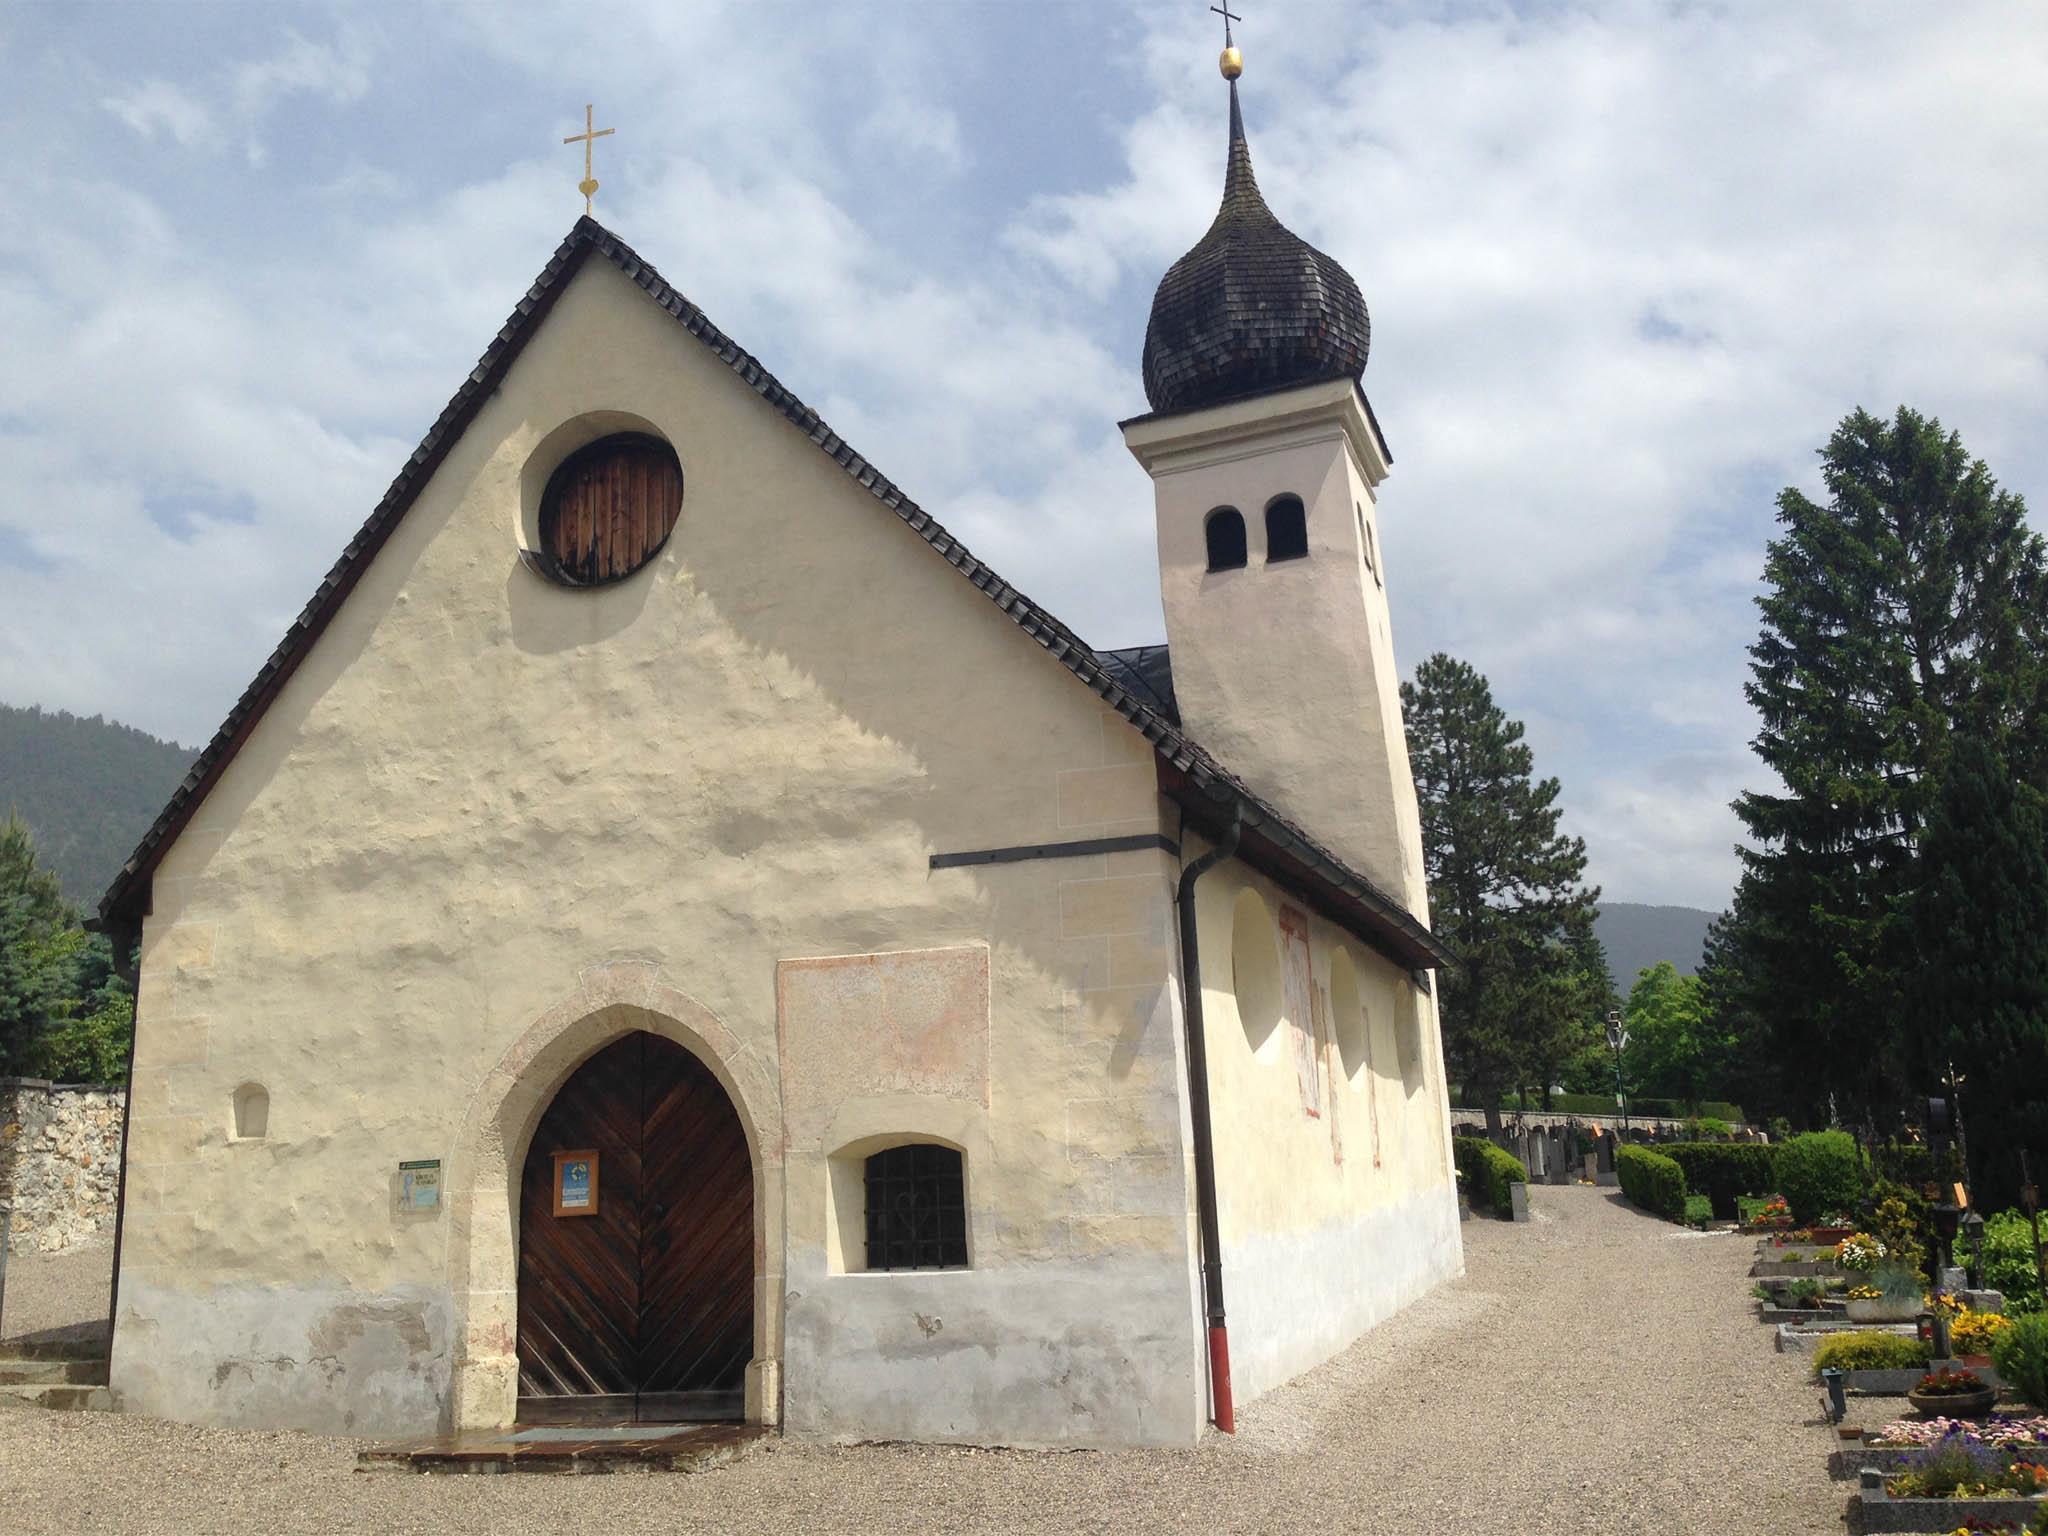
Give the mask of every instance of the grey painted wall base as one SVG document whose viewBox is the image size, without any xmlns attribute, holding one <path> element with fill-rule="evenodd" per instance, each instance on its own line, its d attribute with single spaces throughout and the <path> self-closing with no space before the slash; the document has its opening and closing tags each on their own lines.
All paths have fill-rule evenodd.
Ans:
<svg viewBox="0 0 2048 1536">
<path fill-rule="evenodd" d="M 1464 1270 L 1455 1198 L 1447 1187 L 1370 1211 L 1349 1222 L 1284 1235 L 1225 1238 L 1223 1254 L 1234 1389 L 1240 1407 L 1338 1353 L 1372 1328 Z"/>
<path fill-rule="evenodd" d="M 118 1409 L 186 1422 L 231 1427 L 287 1428 L 325 1434 L 391 1437 L 439 1433 L 443 1428 L 450 1381 L 452 1309 L 446 1293 L 411 1286 L 383 1295 L 313 1287 L 221 1286 L 203 1295 L 147 1284 L 132 1270 L 124 1274 L 110 1370 L 111 1391 Z"/>
<path fill-rule="evenodd" d="M 827 1273 L 822 1249 L 791 1256 L 785 1317 L 784 1430 L 793 1436 L 822 1441 L 889 1440 L 1037 1446 L 1192 1445 L 1206 1422 L 1206 1356 L 1194 1300 L 1195 1279 L 1187 1262 L 1143 1254 L 982 1270 Z"/>
</svg>

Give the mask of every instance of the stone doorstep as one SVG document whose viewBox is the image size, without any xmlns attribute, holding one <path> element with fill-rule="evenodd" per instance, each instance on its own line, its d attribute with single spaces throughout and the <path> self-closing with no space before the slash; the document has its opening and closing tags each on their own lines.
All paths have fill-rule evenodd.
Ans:
<svg viewBox="0 0 2048 1536">
<path fill-rule="evenodd" d="M 692 1424 L 688 1425 L 530 1426 L 374 1446 L 359 1453 L 357 1470 L 484 1475 L 514 1472 L 565 1475 L 599 1474 L 630 1467 L 690 1473 L 711 1471 L 735 1462 L 772 1431 L 755 1424 Z"/>
<path fill-rule="evenodd" d="M 107 1385 L 109 1364 L 103 1359 L 35 1359 L 13 1358 L 0 1354 L 0 1386 L 63 1384 Z"/>
<path fill-rule="evenodd" d="M 1849 1495 L 1845 1518 L 1850 1536 L 1860 1536 L 1864 1533 L 1903 1532 L 1953 1532 L 1965 1519 L 1973 1517 L 1986 1522 L 2009 1522 L 2022 1528 L 2044 1501 L 2038 1498 L 1956 1499 L 1865 1499 L 1861 1492 Z"/>
<path fill-rule="evenodd" d="M 0 1386 L 0 1399 L 19 1403 L 31 1408 L 59 1411 L 89 1410 L 94 1411 L 111 1411 L 113 1405 L 110 1390 L 104 1385 L 80 1384 L 19 1384 Z"/>
</svg>

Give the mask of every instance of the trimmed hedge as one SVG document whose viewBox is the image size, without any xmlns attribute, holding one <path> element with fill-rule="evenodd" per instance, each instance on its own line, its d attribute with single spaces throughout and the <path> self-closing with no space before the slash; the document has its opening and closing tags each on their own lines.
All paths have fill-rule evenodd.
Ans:
<svg viewBox="0 0 2048 1536">
<path fill-rule="evenodd" d="M 1628 1200 L 1640 1208 L 1681 1224 L 1685 1220 L 1686 1180 L 1681 1166 L 1670 1157 L 1643 1147 L 1625 1144 L 1616 1151 L 1615 1161 L 1619 1184 Z"/>
<path fill-rule="evenodd" d="M 1797 1224 L 1810 1227 L 1825 1214 L 1854 1211 L 1861 1201 L 1863 1191 L 1861 1165 L 1854 1139 L 1844 1131 L 1827 1131 L 1798 1134 L 1776 1147 L 1773 1158 L 1773 1179 L 1777 1192 L 1785 1197 Z"/>
<path fill-rule="evenodd" d="M 1835 1334 L 1821 1341 L 1815 1350 L 1810 1371 L 1817 1380 L 1821 1369 L 1832 1367 L 1848 1370 L 1915 1369 L 1929 1363 L 1929 1346 L 1918 1338 L 1877 1331 L 1855 1331 Z"/>
<path fill-rule="evenodd" d="M 1511 1185 L 1528 1181 L 1526 1169 L 1518 1159 L 1484 1137 L 1461 1135 L 1453 1138 L 1455 1165 L 1463 1175 L 1469 1196 L 1475 1206 L 1492 1209 L 1500 1217 L 1512 1216 Z"/>
<path fill-rule="evenodd" d="M 1711 1201 L 1713 1217 L 1718 1220 L 1739 1220 L 1737 1196 L 1776 1193 L 1771 1147 L 1758 1143 L 1684 1142 L 1658 1145 L 1657 1150 L 1680 1165 L 1688 1192 L 1705 1196 Z"/>
</svg>

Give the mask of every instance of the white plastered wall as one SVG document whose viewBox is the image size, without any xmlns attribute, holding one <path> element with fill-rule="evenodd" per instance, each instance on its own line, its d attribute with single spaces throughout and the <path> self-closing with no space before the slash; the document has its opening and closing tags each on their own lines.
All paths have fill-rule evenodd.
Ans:
<svg viewBox="0 0 2048 1536">
<path fill-rule="evenodd" d="M 1233 1386 L 1244 1403 L 1328 1358 L 1463 1268 L 1438 1024 L 1432 997 L 1398 966 L 1237 858 L 1213 869 L 1197 886 L 1197 918 Z M 1306 932 L 1307 987 L 1282 991 L 1281 1018 L 1245 1026 L 1232 973 L 1243 913 L 1247 943 L 1270 946 L 1283 973 L 1290 963 L 1284 927 Z M 1363 1023 L 1337 1014 L 1347 967 Z M 1302 1071 L 1304 1048 L 1315 1069 L 1312 1080 Z"/>
<path fill-rule="evenodd" d="M 812 1436 L 1060 1443 L 1189 1442 L 1204 1411 L 1171 932 L 1172 860 L 1158 851 L 932 871 L 933 853 L 1161 830 L 1150 748 L 911 532 L 604 260 L 593 258 L 574 279 L 162 862 L 144 930 L 127 1211 L 112 1383 L 124 1406 L 177 1419 L 387 1434 L 507 1423 L 514 1398 L 516 1183 L 527 1139 L 555 1084 L 608 1038 L 635 1026 L 667 1032 L 710 1061 L 739 1105 L 755 1150 L 757 1291 L 748 1414 Z M 687 478 L 680 526 L 652 567 L 602 591 L 560 590 L 516 558 L 546 460 L 627 416 L 675 444 Z M 968 1149 L 972 1268 L 931 1276 L 854 1274 L 833 1254 L 829 1155 L 868 1139 L 908 1131 Z M 899 977 L 867 1074 L 852 1084 L 791 1040 L 815 1036 L 830 989 L 788 1003 L 791 968 L 853 956 Z M 981 996 L 979 1058 L 935 1081 L 906 1042 Z M 434 1214 L 397 1209 L 397 1163 L 442 1158 L 447 1196 Z M 250 1082 L 269 1092 L 267 1135 L 236 1140 L 232 1096 Z"/>
</svg>

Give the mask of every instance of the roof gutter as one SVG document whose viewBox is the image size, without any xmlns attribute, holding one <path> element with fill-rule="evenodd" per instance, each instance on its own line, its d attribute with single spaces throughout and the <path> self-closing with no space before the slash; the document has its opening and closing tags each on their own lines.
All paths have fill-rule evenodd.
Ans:
<svg viewBox="0 0 2048 1536">
<path fill-rule="evenodd" d="M 1234 1404 L 1231 1387 L 1220 1243 L 1220 1235 L 1194 888 L 1202 875 L 1235 853 L 1242 831 L 1242 807 L 1233 804 L 1231 818 L 1216 846 L 1182 870 L 1177 896 L 1184 998 L 1184 1028 L 1206 1316 L 1213 1420 L 1221 1432 L 1234 1435 Z"/>
</svg>

